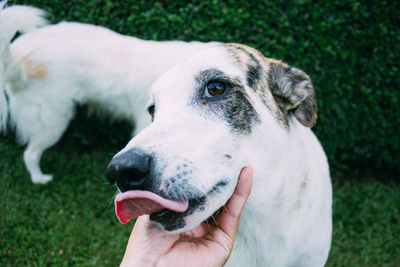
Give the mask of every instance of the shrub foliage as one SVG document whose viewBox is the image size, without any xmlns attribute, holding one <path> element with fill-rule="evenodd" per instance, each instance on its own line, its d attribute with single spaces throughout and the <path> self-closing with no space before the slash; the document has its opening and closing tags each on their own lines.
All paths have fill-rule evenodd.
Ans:
<svg viewBox="0 0 400 267">
<path fill-rule="evenodd" d="M 297 0 L 291 2 L 279 0 L 272 1 L 200 0 L 185 1 L 165 0 L 154 1 L 140 0 L 118 1 L 102 0 L 27 0 L 25 1 L 11 1 L 20 4 L 30 4 L 48 11 L 52 22 L 57 22 L 62 20 L 83 22 L 102 25 L 121 33 L 154 40 L 165 40 L 170 39 L 229 42 L 240 42 L 257 48 L 268 57 L 281 59 L 305 71 L 312 77 L 319 103 L 319 120 L 314 129 L 327 153 L 332 166 L 338 168 L 350 168 L 350 166 L 366 166 L 400 171 L 400 117 L 397 113 L 399 109 L 400 81 L 399 69 L 400 55 L 400 2 L 387 0 L 375 1 L 347 0 L 325 1 Z"/>
</svg>

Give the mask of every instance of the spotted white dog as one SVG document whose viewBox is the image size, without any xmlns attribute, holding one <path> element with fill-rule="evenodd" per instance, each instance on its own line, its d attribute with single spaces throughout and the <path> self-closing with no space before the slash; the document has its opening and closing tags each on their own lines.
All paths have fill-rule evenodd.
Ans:
<svg viewBox="0 0 400 267">
<path fill-rule="evenodd" d="M 121 222 L 125 223 L 137 216 L 150 213 L 150 219 L 169 232 L 181 232 L 190 230 L 209 217 L 227 202 L 235 188 L 240 170 L 247 165 L 253 166 L 255 173 L 252 192 L 241 217 L 236 242 L 228 266 L 323 266 L 327 260 L 331 238 L 331 186 L 327 160 L 322 148 L 310 128 L 317 119 L 317 107 L 314 91 L 309 77 L 304 72 L 279 61 L 266 58 L 256 50 L 240 44 L 214 44 L 213 46 L 174 67 L 157 80 L 150 89 L 152 97 L 148 109 L 154 121 L 133 139 L 110 162 L 107 172 L 110 182 L 116 182 L 121 192 L 115 197 L 116 213 Z"/>
</svg>

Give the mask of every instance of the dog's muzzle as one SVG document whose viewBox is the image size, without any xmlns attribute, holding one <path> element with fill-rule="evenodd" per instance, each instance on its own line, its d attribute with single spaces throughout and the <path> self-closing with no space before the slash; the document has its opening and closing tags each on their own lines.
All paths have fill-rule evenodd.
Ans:
<svg viewBox="0 0 400 267">
<path fill-rule="evenodd" d="M 155 214 L 173 212 L 182 213 L 188 209 L 189 203 L 188 199 L 168 199 L 151 190 L 153 181 L 151 176 L 152 170 L 152 157 L 140 150 L 132 149 L 113 158 L 107 167 L 106 176 L 111 183 L 116 183 L 121 192 L 115 198 L 115 209 L 116 215 L 121 223 L 126 223 L 139 216 L 147 214 L 155 216 Z"/>
</svg>

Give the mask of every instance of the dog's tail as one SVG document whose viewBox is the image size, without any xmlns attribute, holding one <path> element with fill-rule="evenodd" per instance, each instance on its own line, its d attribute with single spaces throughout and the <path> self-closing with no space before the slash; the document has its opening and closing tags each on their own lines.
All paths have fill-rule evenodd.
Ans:
<svg viewBox="0 0 400 267">
<path fill-rule="evenodd" d="M 48 15 L 45 11 L 32 7 L 27 6 L 15 5 L 5 8 L 7 1 L 2 1 L 0 4 L 0 132 L 6 131 L 7 127 L 8 113 L 8 108 L 5 90 L 6 83 L 13 77 L 19 77 L 19 64 L 16 59 L 13 58 L 9 47 L 11 40 L 15 37 L 17 33 L 27 33 L 47 24 L 47 20 L 44 18 Z"/>
</svg>

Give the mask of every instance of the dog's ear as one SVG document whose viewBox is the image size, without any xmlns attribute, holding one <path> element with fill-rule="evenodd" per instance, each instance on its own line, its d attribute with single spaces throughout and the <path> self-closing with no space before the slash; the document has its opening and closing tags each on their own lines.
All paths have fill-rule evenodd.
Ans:
<svg viewBox="0 0 400 267">
<path fill-rule="evenodd" d="M 269 64 L 268 80 L 269 87 L 278 105 L 283 113 L 288 116 L 293 115 L 303 126 L 311 127 L 316 123 L 317 117 L 317 104 L 314 89 L 309 76 L 302 71 L 279 61 L 274 61 Z"/>
</svg>

